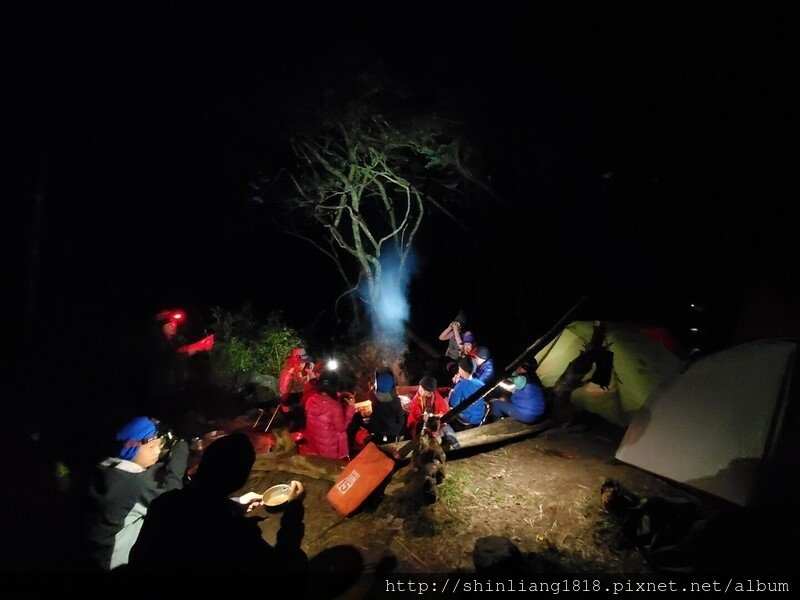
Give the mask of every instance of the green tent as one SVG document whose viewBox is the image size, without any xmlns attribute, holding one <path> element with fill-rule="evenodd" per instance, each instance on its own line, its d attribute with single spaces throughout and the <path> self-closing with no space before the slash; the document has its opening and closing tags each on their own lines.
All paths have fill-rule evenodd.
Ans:
<svg viewBox="0 0 800 600">
<path fill-rule="evenodd" d="M 677 374 L 682 366 L 680 359 L 655 340 L 624 324 L 606 322 L 606 333 L 604 347 L 613 353 L 611 380 L 607 390 L 591 382 L 594 368 L 585 376 L 583 385 L 574 391 L 570 399 L 573 404 L 620 426 L 627 426 L 634 415 L 663 380 Z M 568 325 L 555 339 L 536 355 L 538 376 L 546 387 L 552 387 L 564 372 L 571 361 L 577 357 L 591 338 L 593 331 L 593 321 L 575 321 Z"/>
</svg>

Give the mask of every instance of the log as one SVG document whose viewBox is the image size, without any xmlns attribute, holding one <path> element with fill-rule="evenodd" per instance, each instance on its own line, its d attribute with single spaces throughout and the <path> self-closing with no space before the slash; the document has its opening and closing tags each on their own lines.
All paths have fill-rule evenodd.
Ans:
<svg viewBox="0 0 800 600">
<path fill-rule="evenodd" d="M 461 445 L 458 449 L 451 449 L 447 451 L 448 456 L 465 449 L 519 438 L 541 432 L 551 428 L 555 425 L 555 421 L 550 419 L 534 424 L 525 424 L 510 418 L 506 418 L 496 422 L 458 432 L 455 435 Z M 383 444 L 380 448 L 393 456 L 397 457 L 399 449 L 409 442 L 406 441 Z M 410 458 L 408 456 L 399 458 Z"/>
<path fill-rule="evenodd" d="M 466 448 L 495 443 L 518 438 L 547 430 L 554 425 L 553 421 L 548 420 L 533 424 L 525 424 L 509 418 L 497 422 L 460 432 L 461 436 L 457 433 L 457 437 L 461 443 L 461 448 Z"/>
<path fill-rule="evenodd" d="M 276 471 L 282 471 L 306 476 L 335 483 L 348 461 L 329 459 L 317 456 L 300 455 L 289 452 L 258 454 L 251 472 Z"/>
</svg>

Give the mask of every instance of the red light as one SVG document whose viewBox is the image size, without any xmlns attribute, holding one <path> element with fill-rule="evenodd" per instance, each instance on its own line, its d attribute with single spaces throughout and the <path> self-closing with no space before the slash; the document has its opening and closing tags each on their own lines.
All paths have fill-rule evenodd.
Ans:
<svg viewBox="0 0 800 600">
<path fill-rule="evenodd" d="M 162 309 L 156 316 L 156 319 L 160 321 L 169 322 L 175 324 L 182 324 L 188 320 L 185 312 L 177 308 Z"/>
</svg>

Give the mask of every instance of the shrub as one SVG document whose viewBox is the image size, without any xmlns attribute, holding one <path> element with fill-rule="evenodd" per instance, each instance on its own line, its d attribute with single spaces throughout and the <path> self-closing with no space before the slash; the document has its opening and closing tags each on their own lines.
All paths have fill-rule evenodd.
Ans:
<svg viewBox="0 0 800 600">
<path fill-rule="evenodd" d="M 250 306 L 246 303 L 238 313 L 233 313 L 219 307 L 211 308 L 215 319 L 215 343 L 211 358 L 211 379 L 218 385 L 225 388 L 238 388 L 255 373 L 267 374 L 277 378 L 281 369 L 285 358 L 294 346 L 303 346 L 304 343 L 297 332 L 282 322 L 282 318 L 280 312 L 274 312 L 269 315 L 265 323 L 261 323 L 254 317 Z"/>
</svg>

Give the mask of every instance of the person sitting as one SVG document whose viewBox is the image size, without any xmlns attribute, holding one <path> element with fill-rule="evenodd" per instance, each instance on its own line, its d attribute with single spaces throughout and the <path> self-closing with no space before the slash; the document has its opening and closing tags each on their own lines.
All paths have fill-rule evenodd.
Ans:
<svg viewBox="0 0 800 600">
<path fill-rule="evenodd" d="M 442 417 L 448 410 L 448 406 L 446 401 L 437 390 L 437 380 L 431 376 L 425 376 L 420 381 L 417 390 L 410 403 L 410 407 L 407 419 L 407 427 L 413 439 L 416 438 L 428 416 Z"/>
<path fill-rule="evenodd" d="M 170 451 L 166 463 L 157 468 L 162 446 L 155 420 L 142 416 L 134 419 L 123 426 L 115 438 L 122 444 L 118 456 L 108 458 L 99 464 L 91 476 L 88 493 L 89 503 L 87 538 L 91 560 L 98 569 L 105 571 L 127 564 L 130 551 L 140 532 L 144 518 L 152 501 L 164 492 L 182 487 L 189 456 L 189 448 L 185 441 L 179 440 Z"/>
<path fill-rule="evenodd" d="M 476 367 L 473 378 L 484 382 L 485 384 L 494 374 L 494 364 L 488 348 L 484 346 L 481 346 L 477 348 L 474 359 Z"/>
<path fill-rule="evenodd" d="M 278 390 L 281 400 L 284 404 L 288 404 L 291 395 L 297 395 L 297 402 L 302 394 L 307 378 L 305 366 L 309 358 L 304 348 L 300 347 L 294 347 L 285 361 L 278 378 Z"/>
<path fill-rule="evenodd" d="M 305 438 L 308 444 L 308 450 L 315 454 L 329 458 L 338 459 L 348 458 L 349 454 L 348 427 L 353 420 L 355 412 L 355 398 L 349 394 L 344 404 L 338 397 L 339 378 L 335 371 L 324 371 L 318 379 L 317 391 L 307 399 L 305 406 L 306 420 Z"/>
<path fill-rule="evenodd" d="M 473 375 L 475 367 L 472 359 L 468 357 L 463 357 L 458 360 L 458 373 L 459 381 L 452 390 L 449 396 L 448 401 L 450 408 L 454 408 L 463 401 L 484 386 L 484 382 L 473 378 Z M 486 408 L 485 403 L 481 400 L 477 400 L 459 414 L 456 423 L 460 423 L 462 426 L 473 427 L 480 425 L 485 417 Z"/>
<path fill-rule="evenodd" d="M 300 547 L 304 532 L 303 485 L 297 481 L 291 481 L 288 493 L 289 500 L 282 515 L 275 547 L 269 545 L 262 537 L 257 519 L 244 517 L 247 511 L 261 502 L 261 496 L 251 492 L 236 500 L 228 497 L 245 484 L 255 461 L 255 451 L 246 433 L 234 433 L 215 440 L 205 451 L 193 481 L 183 489 L 166 493 L 153 502 L 138 539 L 131 552 L 130 570 L 134 572 L 192 572 L 205 574 L 213 572 L 255 572 L 268 574 L 303 573 L 307 568 L 307 557 Z"/>
<path fill-rule="evenodd" d="M 476 340 L 474 334 L 470 331 L 466 331 L 462 337 L 461 356 L 466 356 L 471 358 L 474 360 L 476 352 Z"/>
<path fill-rule="evenodd" d="M 394 376 L 391 371 L 386 370 L 378 373 L 376 377 L 375 391 L 370 394 L 372 403 L 372 411 L 367 428 L 372 435 L 380 443 L 395 441 L 401 436 L 405 423 L 406 415 L 397 392 Z"/>
<path fill-rule="evenodd" d="M 468 331 L 463 334 L 462 338 L 461 353 L 460 357 L 468 357 L 475 361 L 476 355 L 475 337 L 471 331 Z M 460 372 L 456 370 L 452 378 L 452 382 L 454 386 L 460 381 Z"/>
<path fill-rule="evenodd" d="M 288 422 L 290 430 L 295 431 L 304 427 L 302 404 L 304 397 L 304 391 L 309 380 L 309 373 L 313 371 L 313 364 L 310 368 L 309 358 L 304 348 L 295 346 L 285 361 L 278 378 L 278 388 L 281 411 Z"/>
<path fill-rule="evenodd" d="M 491 400 L 491 413 L 493 418 L 497 419 L 507 416 L 526 424 L 532 424 L 538 421 L 545 412 L 546 406 L 544 395 L 541 386 L 537 384 L 538 378 L 534 370 L 530 368 L 530 374 L 526 367 L 519 367 L 512 378 L 515 390 L 509 400 Z"/>
<path fill-rule="evenodd" d="M 300 405 L 304 410 L 307 399 L 317 392 L 317 382 L 325 367 L 324 361 L 318 360 L 316 361 L 307 363 L 305 368 L 307 376 L 307 380 L 304 386 L 300 401 Z"/>
</svg>

